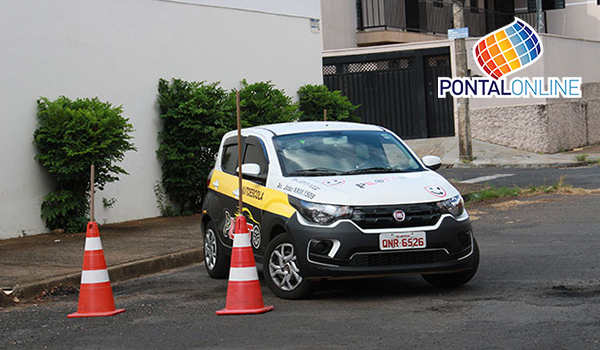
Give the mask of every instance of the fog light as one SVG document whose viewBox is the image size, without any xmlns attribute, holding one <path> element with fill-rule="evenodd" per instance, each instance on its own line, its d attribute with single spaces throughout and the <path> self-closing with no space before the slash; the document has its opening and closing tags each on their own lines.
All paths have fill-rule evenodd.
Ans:
<svg viewBox="0 0 600 350">
<path fill-rule="evenodd" d="M 326 253 L 327 252 L 329 247 L 328 246 L 326 243 L 321 241 L 316 244 L 316 248 L 318 252 L 322 253 Z"/>
<path fill-rule="evenodd" d="M 458 237 L 460 244 L 464 247 L 469 246 L 471 243 L 471 231 L 466 231 L 468 232 L 463 232 L 458 235 Z"/>
<path fill-rule="evenodd" d="M 326 240 L 322 240 L 313 239 L 310 243 L 310 252 L 314 254 L 323 255 L 327 255 L 330 251 L 333 245 L 332 241 Z"/>
</svg>

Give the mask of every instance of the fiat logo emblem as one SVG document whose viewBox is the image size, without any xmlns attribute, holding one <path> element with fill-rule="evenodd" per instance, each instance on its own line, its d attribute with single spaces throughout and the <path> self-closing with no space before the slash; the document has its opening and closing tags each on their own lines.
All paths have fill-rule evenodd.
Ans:
<svg viewBox="0 0 600 350">
<path fill-rule="evenodd" d="M 406 216 L 404 212 L 401 210 L 396 210 L 395 212 L 394 210 L 393 216 L 396 221 L 400 222 L 404 221 Z"/>
</svg>

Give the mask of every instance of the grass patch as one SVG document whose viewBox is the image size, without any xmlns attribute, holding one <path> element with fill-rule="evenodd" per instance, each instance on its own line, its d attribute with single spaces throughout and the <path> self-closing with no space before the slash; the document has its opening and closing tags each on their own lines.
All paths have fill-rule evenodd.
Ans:
<svg viewBox="0 0 600 350">
<path fill-rule="evenodd" d="M 474 192 L 470 194 L 467 203 L 471 203 L 493 199 L 503 198 L 508 197 L 514 197 L 519 195 L 525 190 L 518 187 L 492 187 L 492 188 Z"/>
<path fill-rule="evenodd" d="M 581 163 L 584 165 L 596 165 L 600 164 L 600 158 L 596 159 L 590 159 L 588 154 L 578 154 L 580 155 L 576 155 L 575 158 L 576 162 Z"/>
<path fill-rule="evenodd" d="M 529 186 L 528 188 L 514 187 L 494 187 L 487 189 L 470 193 L 468 197 L 467 204 L 470 204 L 482 201 L 486 201 L 511 197 L 549 193 L 572 193 L 574 189 L 564 181 L 564 177 L 561 177 L 557 184 L 549 186 Z"/>
<path fill-rule="evenodd" d="M 586 154 L 579 154 L 578 156 L 577 154 L 575 158 L 577 162 L 586 162 L 588 157 L 588 155 Z"/>
</svg>

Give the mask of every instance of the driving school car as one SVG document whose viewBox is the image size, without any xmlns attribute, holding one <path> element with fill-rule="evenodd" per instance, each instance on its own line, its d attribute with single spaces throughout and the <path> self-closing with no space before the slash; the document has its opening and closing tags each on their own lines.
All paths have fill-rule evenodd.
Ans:
<svg viewBox="0 0 600 350">
<path fill-rule="evenodd" d="M 475 274 L 479 263 L 479 251 L 461 195 L 451 184 L 435 171 L 441 164 L 439 157 L 429 156 L 419 159 L 399 137 L 385 128 L 373 125 L 337 122 L 297 122 L 254 127 L 242 130 L 242 189 L 239 188 L 237 132 L 233 131 L 223 137 L 214 167 L 208 179 L 208 192 L 204 200 L 202 223 L 206 269 L 212 278 L 227 278 L 233 241 L 230 234 L 232 219 L 239 215 L 238 200 L 241 191 L 244 203 L 241 214 L 246 217 L 256 262 L 263 264 L 263 273 L 268 286 L 278 297 L 294 299 L 310 295 L 314 280 L 404 274 L 421 274 L 426 281 L 435 286 L 450 287 L 466 284 Z"/>
</svg>

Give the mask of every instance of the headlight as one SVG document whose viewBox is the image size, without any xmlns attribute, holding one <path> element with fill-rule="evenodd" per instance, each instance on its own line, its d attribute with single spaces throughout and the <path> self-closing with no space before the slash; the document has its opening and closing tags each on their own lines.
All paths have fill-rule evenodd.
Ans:
<svg viewBox="0 0 600 350">
<path fill-rule="evenodd" d="M 445 213 L 451 213 L 454 217 L 458 217 L 462 215 L 464 211 L 464 203 L 462 197 L 459 195 L 451 198 L 437 203 L 440 209 L 442 214 Z"/>
<path fill-rule="evenodd" d="M 294 197 L 289 196 L 289 203 L 309 222 L 325 225 L 329 224 L 339 219 L 346 218 L 350 218 L 352 215 L 352 208 L 348 206 L 341 206 L 308 202 Z"/>
</svg>

